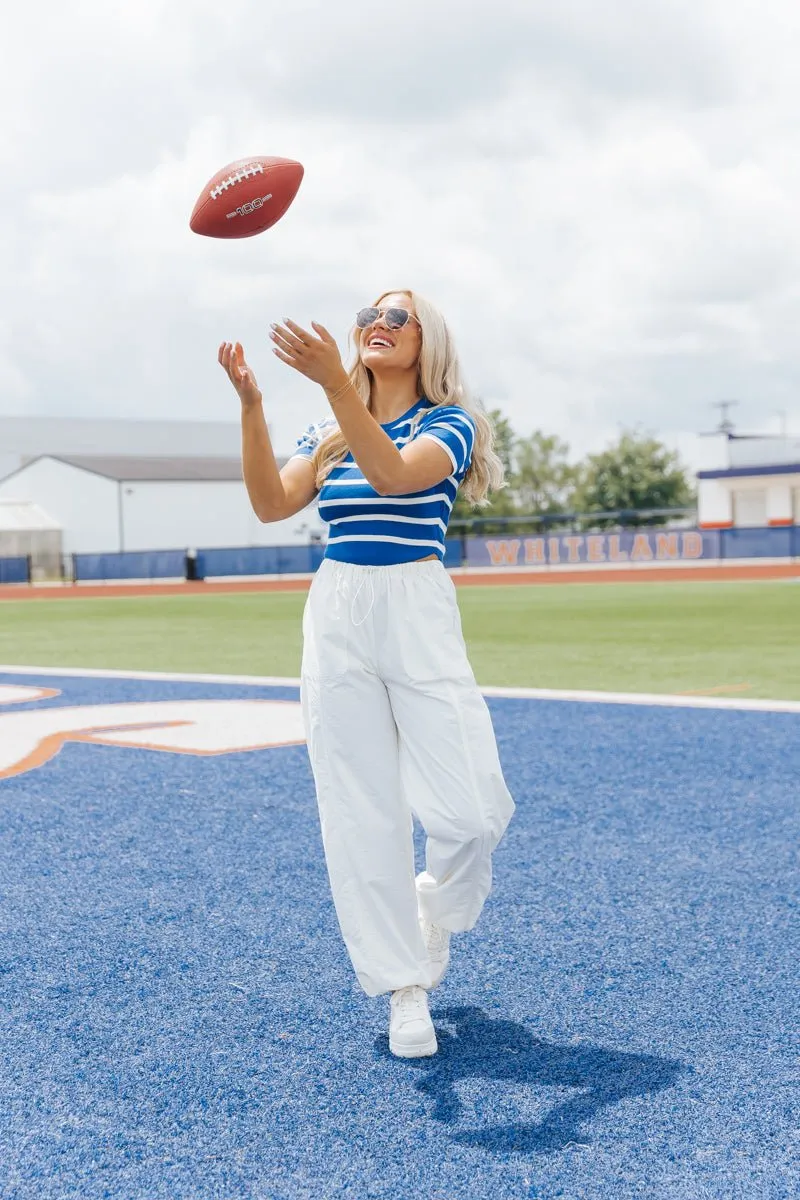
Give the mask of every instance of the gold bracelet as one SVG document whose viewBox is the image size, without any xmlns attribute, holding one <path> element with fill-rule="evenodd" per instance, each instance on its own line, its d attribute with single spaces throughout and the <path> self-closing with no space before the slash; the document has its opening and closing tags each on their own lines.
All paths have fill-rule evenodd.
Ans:
<svg viewBox="0 0 800 1200">
<path fill-rule="evenodd" d="M 330 405 L 333 405 L 346 391 L 350 387 L 352 382 L 349 376 L 344 385 L 338 389 L 332 397 L 328 397 Z"/>
</svg>

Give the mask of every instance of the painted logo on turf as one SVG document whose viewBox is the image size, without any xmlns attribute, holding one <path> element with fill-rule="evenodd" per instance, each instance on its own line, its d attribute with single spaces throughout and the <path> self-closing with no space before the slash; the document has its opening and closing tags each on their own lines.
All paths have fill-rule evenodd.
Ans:
<svg viewBox="0 0 800 1200">
<path fill-rule="evenodd" d="M 0 713 L 0 779 L 13 777 L 45 765 L 59 753 L 65 743 L 71 741 L 155 751 L 205 756 L 257 750 L 304 743 L 305 739 L 299 702 L 263 700 L 179 700 L 159 702 L 136 702 L 78 706 L 61 706 Z M 58 690 L 0 684 L 0 704 L 32 703 L 59 696 Z"/>
</svg>

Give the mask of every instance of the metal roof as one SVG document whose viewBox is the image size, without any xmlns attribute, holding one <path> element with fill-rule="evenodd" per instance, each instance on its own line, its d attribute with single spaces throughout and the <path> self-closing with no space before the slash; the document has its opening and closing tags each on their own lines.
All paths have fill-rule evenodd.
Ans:
<svg viewBox="0 0 800 1200">
<path fill-rule="evenodd" d="M 61 526 L 39 505 L 29 500 L 6 499 L 0 497 L 0 531 L 6 532 L 55 531 L 60 530 Z"/>
<path fill-rule="evenodd" d="M 48 456 L 58 461 L 120 482 L 225 481 L 242 482 L 242 468 L 241 459 L 237 457 L 170 457 L 90 455 Z"/>
<path fill-rule="evenodd" d="M 0 448 L 19 459 L 42 456 L 81 455 L 192 456 L 196 457 L 235 456 L 240 452 L 241 430 L 239 419 L 216 421 L 168 420 L 131 420 L 115 418 L 70 418 L 53 415 L 45 417 L 10 417 L 0 415 Z"/>
</svg>

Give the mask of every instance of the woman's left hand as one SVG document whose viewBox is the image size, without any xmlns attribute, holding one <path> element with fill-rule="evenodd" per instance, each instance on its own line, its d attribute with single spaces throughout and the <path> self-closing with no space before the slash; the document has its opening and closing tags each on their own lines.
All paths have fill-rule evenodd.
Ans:
<svg viewBox="0 0 800 1200">
<path fill-rule="evenodd" d="M 274 352 L 278 358 L 328 391 L 340 387 L 348 378 L 335 340 L 325 328 L 316 322 L 312 322 L 313 334 L 286 318 L 282 324 L 271 324 L 270 336 L 275 344 Z"/>
</svg>

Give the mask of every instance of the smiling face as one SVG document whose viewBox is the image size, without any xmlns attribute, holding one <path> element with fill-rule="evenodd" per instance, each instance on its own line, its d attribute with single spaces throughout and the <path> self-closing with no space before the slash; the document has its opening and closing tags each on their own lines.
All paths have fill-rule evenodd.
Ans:
<svg viewBox="0 0 800 1200">
<path fill-rule="evenodd" d="M 405 293 L 390 293 L 381 297 L 377 304 L 381 314 L 371 326 L 359 331 L 359 353 L 364 366 L 374 373 L 385 371 L 408 371 L 416 369 L 421 347 L 421 330 L 418 321 L 413 319 L 415 315 L 412 299 Z M 405 308 L 411 315 L 406 324 L 399 329 L 389 329 L 383 315 L 391 307 Z"/>
</svg>

